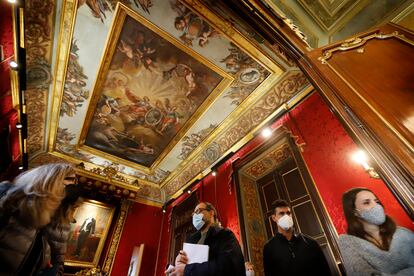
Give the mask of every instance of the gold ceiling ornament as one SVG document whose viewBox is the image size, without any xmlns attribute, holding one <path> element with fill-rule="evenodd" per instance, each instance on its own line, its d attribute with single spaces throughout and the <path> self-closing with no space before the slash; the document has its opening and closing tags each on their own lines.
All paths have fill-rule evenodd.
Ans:
<svg viewBox="0 0 414 276">
<path fill-rule="evenodd" d="M 118 168 L 114 165 L 113 164 L 105 167 L 102 169 L 99 167 L 95 167 L 88 169 L 85 166 L 84 161 L 76 165 L 76 167 L 79 170 L 88 172 L 103 177 L 110 183 L 114 180 L 127 184 L 133 185 L 135 187 L 139 190 L 141 187 L 138 180 L 136 179 L 129 179 L 124 176 L 120 174 Z"/>
<path fill-rule="evenodd" d="M 401 35 L 398 31 L 394 31 L 394 32 L 386 34 L 382 33 L 383 32 L 378 32 L 368 35 L 364 37 L 354 37 L 350 39 L 346 40 L 338 46 L 325 51 L 324 51 L 322 56 L 317 59 L 323 64 L 327 64 L 327 60 L 331 58 L 334 52 L 339 51 L 346 51 L 361 47 L 369 40 L 374 39 L 386 39 L 394 37 L 414 46 L 414 42 L 408 39 L 402 34 Z M 357 52 L 361 54 L 361 51 Z"/>
<path fill-rule="evenodd" d="M 302 32 L 296 24 L 294 24 L 292 20 L 284 16 L 282 16 L 282 19 L 287 26 L 294 32 L 296 36 L 300 38 L 306 45 L 308 47 L 311 49 L 313 48 L 308 44 L 307 38 L 304 32 Z"/>
<path fill-rule="evenodd" d="M 82 270 L 75 273 L 75 275 L 80 275 L 97 276 L 103 276 L 108 275 L 102 271 L 99 266 L 97 267 L 95 267 Z"/>
</svg>

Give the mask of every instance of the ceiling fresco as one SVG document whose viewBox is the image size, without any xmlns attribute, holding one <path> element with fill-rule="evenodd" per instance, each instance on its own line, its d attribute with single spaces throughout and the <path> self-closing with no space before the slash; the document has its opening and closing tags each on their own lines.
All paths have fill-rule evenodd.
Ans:
<svg viewBox="0 0 414 276">
<path fill-rule="evenodd" d="M 307 79 L 278 45 L 269 45 L 242 22 L 235 21 L 208 1 L 196 0 L 156 0 L 150 1 L 28 0 L 26 4 L 27 91 L 28 133 L 27 145 L 31 166 L 49 162 L 68 161 L 75 164 L 79 173 L 98 183 L 108 183 L 113 192 L 133 195 L 134 200 L 160 205 L 170 198 L 179 195 L 188 184 L 210 172 L 210 168 L 223 156 L 239 148 L 250 140 L 256 132 L 282 108 L 289 107 L 305 96 L 312 89 Z M 392 15 L 400 8 L 391 1 L 309 1 L 305 0 L 291 1 L 262 0 L 271 8 L 293 20 L 307 36 L 309 44 L 314 46 L 334 39 L 333 34 L 337 36 L 367 27 L 370 19 L 363 20 L 363 15 L 372 14 Z M 250 169 L 251 176 L 265 170 L 269 160 Z M 273 159 L 283 156 L 284 151 L 277 150 Z M 353 26 L 351 17 L 358 18 Z M 377 2 L 386 3 L 384 9 Z"/>
<path fill-rule="evenodd" d="M 282 105 L 309 88 L 306 78 L 278 48 L 266 48 L 244 29 L 238 29 L 204 5 L 202 1 L 70 1 L 33 1 L 26 1 L 27 8 L 28 90 L 29 131 L 28 148 L 33 164 L 65 160 L 82 165 L 77 168 L 97 178 L 110 180 L 135 192 L 139 198 L 160 203 L 180 192 L 183 187 L 206 172 L 222 156 L 246 142 L 248 137 Z M 341 18 L 340 14 L 350 10 L 352 1 L 320 1 L 312 6 L 306 1 L 297 1 L 313 16 L 320 16 L 319 24 L 325 24 L 327 29 L 334 27 Z M 322 6 L 325 15 L 315 14 Z"/>
<path fill-rule="evenodd" d="M 47 142 L 47 152 L 54 156 L 50 161 L 66 160 L 79 165 L 77 169 L 102 179 L 108 179 L 105 169 L 110 168 L 117 173 L 110 175 L 113 182 L 136 192 L 136 197 L 161 203 L 179 191 L 184 185 L 210 168 L 225 152 L 240 146 L 242 141 L 282 105 L 297 95 L 309 90 L 309 83 L 297 68 L 287 63 L 285 56 L 260 50 L 253 43 L 230 24 L 216 15 L 199 1 L 153 1 L 148 5 L 131 1 L 107 1 L 102 5 L 96 5 L 94 1 L 68 1 L 56 2 L 57 15 L 53 40 L 48 43 L 51 49 L 49 58 L 52 68 L 49 102 L 50 113 L 45 110 L 47 124 L 42 132 Z M 49 158 L 39 149 L 30 163 L 43 162 Z M 39 143 L 32 141 L 30 145 L 33 150 Z M 45 5 L 45 12 L 50 12 L 51 6 Z M 37 129 L 32 128 L 29 133 L 36 133 Z M 49 21 L 54 14 L 47 14 Z M 33 78 L 34 85 L 39 80 Z"/>
</svg>

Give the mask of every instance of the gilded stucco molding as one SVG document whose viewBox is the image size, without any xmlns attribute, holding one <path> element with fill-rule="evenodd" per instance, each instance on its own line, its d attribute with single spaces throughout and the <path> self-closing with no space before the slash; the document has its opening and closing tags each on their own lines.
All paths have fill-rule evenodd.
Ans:
<svg viewBox="0 0 414 276">
<path fill-rule="evenodd" d="M 126 220 L 131 203 L 130 201 L 125 200 L 123 201 L 122 201 L 119 215 L 117 219 L 116 226 L 113 234 L 111 238 L 111 242 L 109 246 L 109 249 L 105 258 L 105 259 L 102 270 L 108 275 L 111 273 L 114 261 L 117 251 L 121 237 Z"/>
<path fill-rule="evenodd" d="M 51 80 L 50 68 L 53 34 L 54 2 L 50 0 L 46 1 L 40 0 L 31 0 L 25 2 L 25 34 L 27 73 L 27 88 L 25 95 L 27 105 L 28 121 L 28 130 L 27 149 L 30 157 L 36 153 L 45 149 L 45 129 L 47 106 L 47 97 L 49 85 Z"/>
<path fill-rule="evenodd" d="M 167 197 L 174 197 L 186 183 L 190 182 L 199 176 L 212 164 L 221 156 L 226 154 L 228 150 L 236 146 L 240 148 L 239 142 L 247 137 L 253 137 L 252 133 L 256 131 L 256 127 L 276 110 L 282 106 L 287 101 L 300 91 L 304 89 L 308 84 L 306 77 L 300 72 L 294 71 L 288 73 L 285 77 L 272 88 L 246 112 L 240 115 L 238 121 L 223 132 L 202 152 L 198 155 L 190 165 L 176 172 L 176 177 L 171 179 L 164 187 Z"/>
<path fill-rule="evenodd" d="M 361 52 L 360 47 L 366 44 L 366 42 L 372 39 L 379 39 L 384 40 L 382 39 L 396 38 L 401 40 L 413 46 L 414 46 L 414 41 L 407 38 L 402 34 L 397 31 L 388 34 L 380 33 L 382 32 L 372 34 L 364 37 L 356 37 L 349 39 L 342 43 L 338 46 L 324 51 L 322 56 L 317 59 L 323 64 L 327 64 L 327 60 L 331 58 L 335 52 L 340 51 L 347 51 L 358 48 L 359 53 L 363 53 L 363 51 Z"/>
</svg>

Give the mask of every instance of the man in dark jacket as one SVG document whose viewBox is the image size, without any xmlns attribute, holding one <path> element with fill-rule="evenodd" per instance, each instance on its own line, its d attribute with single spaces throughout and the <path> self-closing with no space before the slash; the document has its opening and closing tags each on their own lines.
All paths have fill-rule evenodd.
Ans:
<svg viewBox="0 0 414 276">
<path fill-rule="evenodd" d="M 188 243 L 209 245 L 209 255 L 208 262 L 188 264 L 188 258 L 185 252 L 182 250 L 176 258 L 175 267 L 170 275 L 177 276 L 185 275 L 187 276 L 192 275 L 203 276 L 201 275 L 234 276 L 245 275 L 244 259 L 241 250 L 240 246 L 235 236 L 231 230 L 222 228 L 218 224 L 216 208 L 207 202 L 202 202 L 197 205 L 193 214 L 193 225 L 198 231 L 192 235 L 187 240 Z"/>
<path fill-rule="evenodd" d="M 79 256 L 83 247 L 89 236 L 95 233 L 95 228 L 96 222 L 95 218 L 91 217 L 87 217 L 84 221 L 80 228 L 78 237 L 77 242 L 77 246 L 74 254 L 75 256 Z"/>
<path fill-rule="evenodd" d="M 293 233 L 293 224 L 292 215 L 288 203 L 284 200 L 277 200 L 275 203 L 275 212 L 271 219 L 276 222 L 278 227 L 278 233 L 266 243 L 263 253 L 265 276 L 286 275 L 314 275 L 320 276 L 331 275 L 329 266 L 321 249 L 316 241 L 306 235 Z"/>
</svg>

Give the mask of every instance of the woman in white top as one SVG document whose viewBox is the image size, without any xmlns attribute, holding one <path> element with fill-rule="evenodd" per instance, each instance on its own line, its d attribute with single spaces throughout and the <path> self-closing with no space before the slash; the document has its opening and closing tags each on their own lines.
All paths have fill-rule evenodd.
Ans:
<svg viewBox="0 0 414 276">
<path fill-rule="evenodd" d="M 344 212 L 348 224 L 347 233 L 339 237 L 339 244 L 346 271 L 349 276 L 358 275 L 414 275 L 414 234 L 409 230 L 401 227 L 397 227 L 394 221 L 390 217 L 386 215 L 382 204 L 373 192 L 366 188 L 355 188 L 345 192 L 342 199 Z"/>
</svg>

